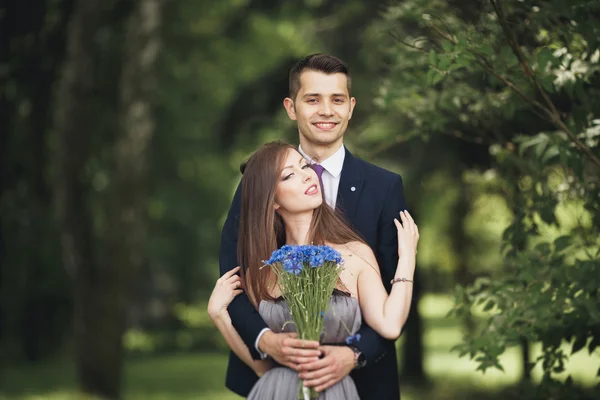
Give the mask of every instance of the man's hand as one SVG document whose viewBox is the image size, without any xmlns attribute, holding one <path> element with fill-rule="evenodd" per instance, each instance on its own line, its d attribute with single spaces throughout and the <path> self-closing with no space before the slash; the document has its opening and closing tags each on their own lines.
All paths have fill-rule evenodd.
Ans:
<svg viewBox="0 0 600 400">
<path fill-rule="evenodd" d="M 259 349 L 263 352 L 272 357 L 275 361 L 292 369 L 298 371 L 298 365 L 301 364 L 313 362 L 319 359 L 321 352 L 319 349 L 319 342 L 315 341 L 309 341 L 297 339 L 297 333 L 275 333 L 271 331 L 267 331 L 261 337 L 258 344 Z"/>
<path fill-rule="evenodd" d="M 324 355 L 323 358 L 313 362 L 300 364 L 299 377 L 304 381 L 304 385 L 308 387 L 314 387 L 317 392 L 323 391 L 338 382 L 346 376 L 352 371 L 356 364 L 354 352 L 348 346 L 321 346 L 320 348 Z"/>
</svg>

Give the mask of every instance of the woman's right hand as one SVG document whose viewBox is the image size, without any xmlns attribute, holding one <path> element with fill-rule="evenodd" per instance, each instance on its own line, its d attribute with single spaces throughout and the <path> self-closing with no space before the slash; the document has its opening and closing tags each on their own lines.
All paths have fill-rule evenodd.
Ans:
<svg viewBox="0 0 600 400">
<path fill-rule="evenodd" d="M 214 319 L 223 313 L 227 313 L 227 307 L 235 297 L 243 291 L 239 288 L 241 285 L 241 277 L 235 273 L 239 271 L 240 267 L 239 266 L 224 274 L 223 276 L 216 281 L 216 284 L 209 299 L 207 310 L 210 317 Z"/>
<path fill-rule="evenodd" d="M 400 216 L 402 224 L 396 219 L 394 219 L 398 232 L 398 251 L 399 257 L 408 256 L 416 256 L 419 237 L 418 227 L 408 212 L 409 211 L 401 211 Z"/>
</svg>

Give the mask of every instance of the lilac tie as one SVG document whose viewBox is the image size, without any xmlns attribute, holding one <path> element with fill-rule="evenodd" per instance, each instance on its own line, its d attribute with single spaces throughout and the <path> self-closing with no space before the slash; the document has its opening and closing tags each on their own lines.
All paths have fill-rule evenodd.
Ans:
<svg viewBox="0 0 600 400">
<path fill-rule="evenodd" d="M 317 174 L 322 192 L 324 191 L 324 187 L 322 179 L 322 175 L 324 170 L 324 168 L 322 165 L 315 163 L 313 164 L 312 165 L 313 170 L 314 169 Z"/>
</svg>

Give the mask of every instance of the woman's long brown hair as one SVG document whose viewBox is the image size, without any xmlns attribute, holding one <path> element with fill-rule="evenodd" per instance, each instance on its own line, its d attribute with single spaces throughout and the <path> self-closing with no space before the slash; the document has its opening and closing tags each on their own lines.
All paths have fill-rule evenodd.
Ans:
<svg viewBox="0 0 600 400">
<path fill-rule="evenodd" d="M 275 197 L 277 186 L 280 181 L 282 169 L 289 149 L 297 151 L 296 147 L 284 142 L 278 141 L 265 144 L 254 153 L 244 166 L 241 184 L 241 214 L 238 237 L 238 261 L 242 267 L 244 284 L 250 298 L 256 306 L 262 300 L 276 300 L 270 293 L 268 284 L 273 284 L 272 275 L 268 268 L 261 268 L 272 253 L 285 243 L 285 230 L 283 220 L 275 211 Z M 309 242 L 319 246 L 326 243 L 343 244 L 354 241 L 365 242 L 349 225 L 339 211 L 335 211 L 324 202 L 314 210 L 309 233 Z"/>
</svg>

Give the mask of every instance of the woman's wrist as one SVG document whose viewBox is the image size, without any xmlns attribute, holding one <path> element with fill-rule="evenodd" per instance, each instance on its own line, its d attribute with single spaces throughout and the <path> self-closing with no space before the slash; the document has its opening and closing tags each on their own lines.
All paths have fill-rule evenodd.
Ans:
<svg viewBox="0 0 600 400">
<path fill-rule="evenodd" d="M 398 262 L 395 275 L 404 274 L 409 274 L 412 276 L 414 273 L 416 264 L 414 258 L 411 260 L 407 258 L 399 258 Z"/>
<path fill-rule="evenodd" d="M 414 268 L 400 268 L 400 266 L 398 267 L 396 271 L 393 278 L 393 281 L 400 281 L 404 279 L 404 280 L 413 281 L 414 279 Z"/>
<path fill-rule="evenodd" d="M 224 323 L 231 322 L 231 320 L 229 314 L 226 309 L 220 309 L 217 311 L 209 312 L 209 316 L 213 322 L 217 323 L 218 322 L 226 322 Z"/>
</svg>

